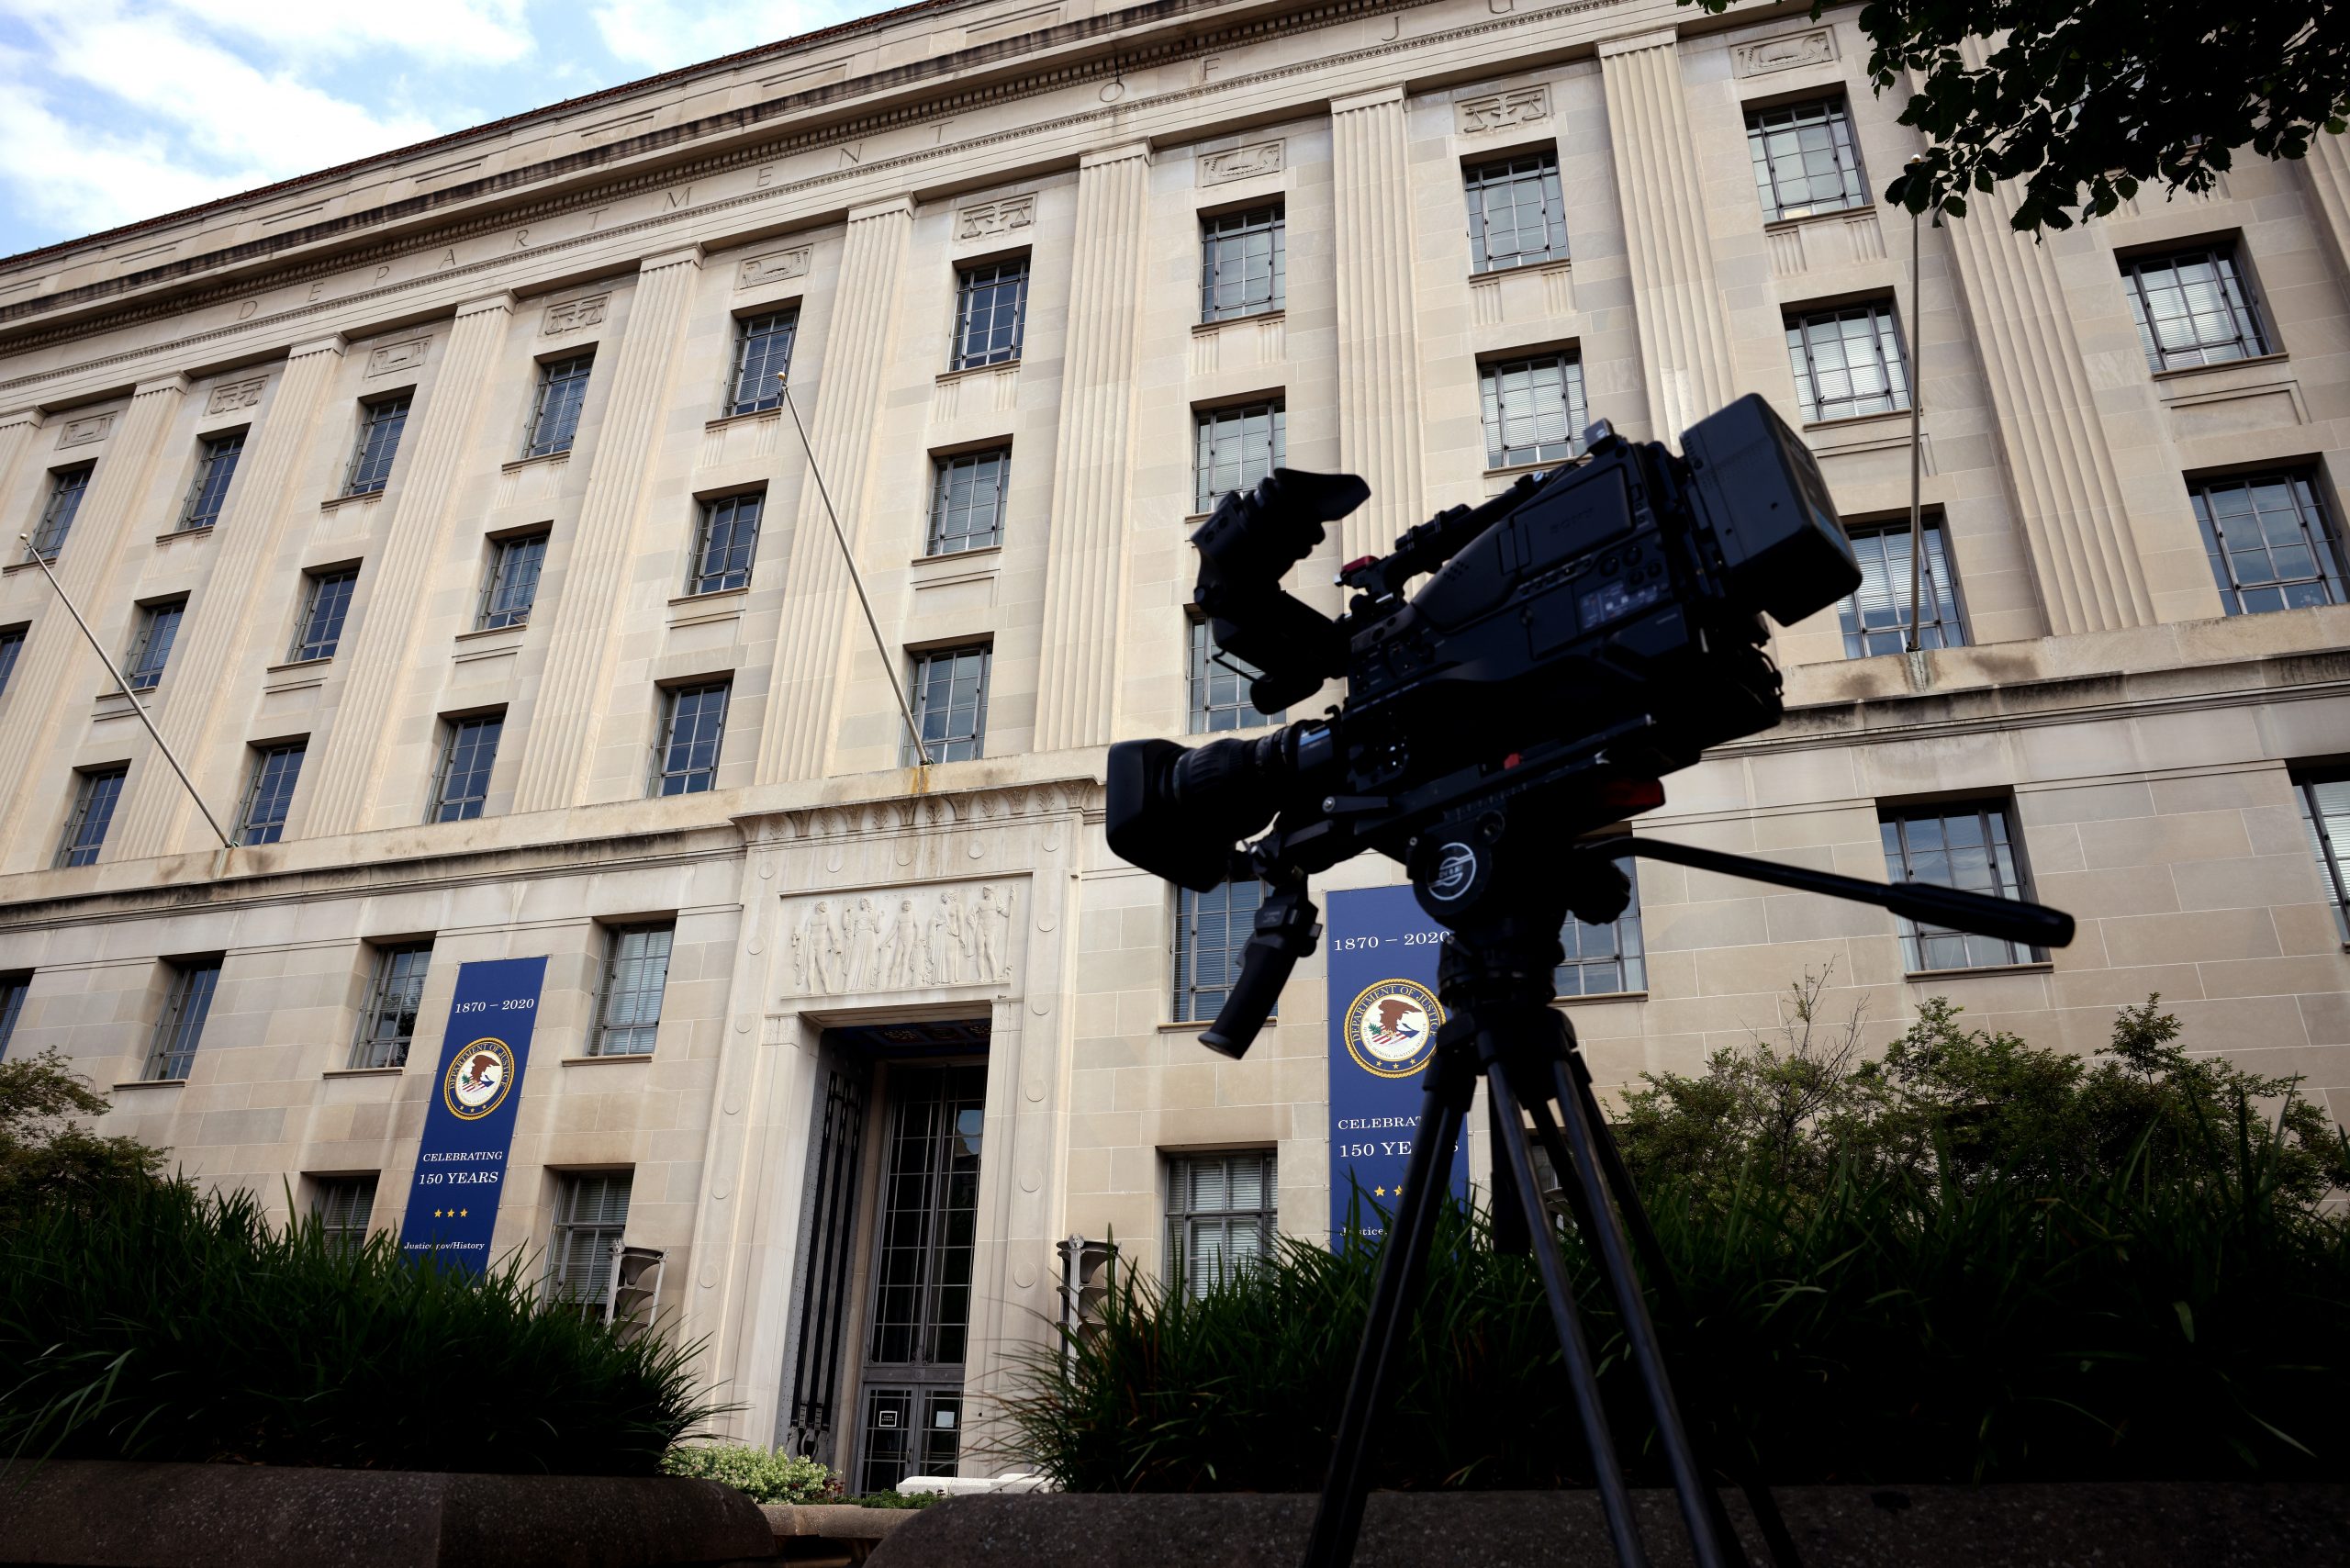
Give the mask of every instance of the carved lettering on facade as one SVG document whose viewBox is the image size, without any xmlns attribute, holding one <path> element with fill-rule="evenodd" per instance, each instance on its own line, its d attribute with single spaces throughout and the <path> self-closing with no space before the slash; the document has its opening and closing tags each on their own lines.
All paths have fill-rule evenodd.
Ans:
<svg viewBox="0 0 2350 1568">
<path fill-rule="evenodd" d="M 229 413 L 257 406 L 268 378 L 264 375 L 217 386 L 205 407 L 207 416 Z"/>
<path fill-rule="evenodd" d="M 1009 235 L 1026 230 L 1034 223 L 1035 196 L 1032 193 L 1005 197 L 959 209 L 956 221 L 957 241 L 968 241 Z"/>
<path fill-rule="evenodd" d="M 1460 101 L 1455 104 L 1458 130 L 1462 135 L 1486 134 L 1516 126 L 1549 120 L 1552 112 L 1547 87 L 1537 85 Z"/>
<path fill-rule="evenodd" d="M 61 428 L 57 447 L 62 449 L 94 443 L 106 438 L 110 431 L 116 414 L 110 412 L 66 421 Z"/>
<path fill-rule="evenodd" d="M 736 287 L 740 289 L 802 277 L 809 274 L 811 259 L 811 248 L 803 246 L 793 249 L 748 258 L 741 262 Z"/>
<path fill-rule="evenodd" d="M 1835 61 L 1837 52 L 1832 28 L 1821 28 L 1734 46 L 1731 51 L 1736 75 L 1749 77 Z"/>
<path fill-rule="evenodd" d="M 427 336 L 378 346 L 370 353 L 364 371 L 364 377 L 373 377 L 408 369 L 421 364 L 432 341 Z"/>
<path fill-rule="evenodd" d="M 789 947 L 787 994 L 824 995 L 1003 984 L 1013 978 L 1013 890 L 1005 884 L 988 883 L 946 887 L 921 886 L 796 902 L 785 912 Z"/>
<path fill-rule="evenodd" d="M 1198 184 L 1206 186 L 1281 172 L 1284 166 L 1285 142 L 1280 139 L 1204 155 L 1197 161 Z"/>
<path fill-rule="evenodd" d="M 542 335 L 559 335 L 601 324 L 604 319 L 610 294 L 599 294 L 552 305 L 546 309 Z"/>
</svg>

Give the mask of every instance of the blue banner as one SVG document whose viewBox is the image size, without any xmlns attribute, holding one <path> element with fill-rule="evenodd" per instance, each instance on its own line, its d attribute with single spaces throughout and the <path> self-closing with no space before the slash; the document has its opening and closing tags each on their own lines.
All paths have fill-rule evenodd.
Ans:
<svg viewBox="0 0 2350 1568">
<path fill-rule="evenodd" d="M 401 1249 L 412 1260 L 431 1254 L 476 1272 L 483 1271 L 499 1204 L 547 958 L 543 957 L 466 963 L 460 968 L 402 1229 Z"/>
<path fill-rule="evenodd" d="M 1424 1076 L 1444 1014 L 1436 991 L 1442 929 L 1425 914 L 1408 886 L 1337 890 L 1329 894 L 1326 935 L 1328 969 L 1329 1063 L 1329 1157 L 1332 1246 L 1341 1246 L 1359 1192 L 1361 1208 L 1351 1215 L 1362 1236 L 1376 1241 L 1385 1231 L 1383 1210 L 1393 1211 L 1398 1200 L 1423 1100 Z M 1452 1155 L 1450 1183 L 1455 1195 L 1466 1198 L 1468 1181 L 1464 1137 Z"/>
</svg>

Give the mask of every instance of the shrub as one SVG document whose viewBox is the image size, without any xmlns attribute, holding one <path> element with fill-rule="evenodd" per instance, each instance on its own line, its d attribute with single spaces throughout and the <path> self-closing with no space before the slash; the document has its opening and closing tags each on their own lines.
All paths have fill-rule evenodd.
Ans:
<svg viewBox="0 0 2350 1568">
<path fill-rule="evenodd" d="M 100 1137 L 74 1118 L 104 1115 L 110 1104 L 52 1048 L 39 1055 L 0 1061 L 0 1227 L 20 1215 L 45 1204 L 83 1205 L 112 1193 L 150 1185 L 160 1179 L 163 1152 L 125 1137 Z"/>
<path fill-rule="evenodd" d="M 229 1462 L 458 1472 L 654 1474 L 663 1453 L 714 1410 L 697 1402 L 688 1369 L 692 1351 L 649 1334 L 625 1340 L 610 1327 L 540 1299 L 519 1255 L 480 1275 L 406 1260 L 388 1232 L 342 1246 L 309 1218 L 274 1228 L 250 1193 L 202 1196 L 184 1182 L 119 1192 L 80 1211 L 52 1203 L 23 1213 L 0 1237 L 0 1455 Z"/>
<path fill-rule="evenodd" d="M 840 1501 L 841 1484 L 822 1462 L 748 1444 L 689 1444 L 674 1448 L 662 1457 L 661 1469 L 664 1473 L 715 1480 L 739 1491 L 755 1502 L 765 1504 L 812 1504 Z"/>
</svg>

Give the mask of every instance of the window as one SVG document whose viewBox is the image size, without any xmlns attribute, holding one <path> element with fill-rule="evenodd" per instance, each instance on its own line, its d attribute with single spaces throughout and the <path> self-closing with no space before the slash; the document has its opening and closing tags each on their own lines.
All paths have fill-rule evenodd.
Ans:
<svg viewBox="0 0 2350 1568">
<path fill-rule="evenodd" d="M 1552 353 L 1527 359 L 1481 365 L 1481 398 L 1489 468 L 1563 462 L 1581 453 L 1587 421 L 1583 383 L 1578 356 Z"/>
<path fill-rule="evenodd" d="M 1253 923 L 1266 890 L 1259 880 L 1228 881 L 1204 893 L 1178 889 L 1174 962 L 1173 1022 L 1206 1022 L 1213 1021 L 1239 971 L 1241 954 L 1253 931 Z"/>
<path fill-rule="evenodd" d="M 56 865 L 62 868 L 87 866 L 96 861 L 127 777 L 128 764 L 79 773 L 74 803 L 56 857 Z"/>
<path fill-rule="evenodd" d="M 527 624 L 533 606 L 549 539 L 545 532 L 493 541 L 491 561 L 477 618 L 476 629 L 489 630 Z"/>
<path fill-rule="evenodd" d="M 630 1201 L 632 1171 L 562 1174 L 548 1250 L 548 1295 L 576 1305 L 582 1316 L 600 1320 L 604 1316 L 615 1254 L 621 1242 Z"/>
<path fill-rule="evenodd" d="M 1911 586 L 1910 530 L 1907 519 L 1899 522 L 1850 529 L 1849 533 L 1863 576 L 1862 585 L 1841 603 L 1840 615 L 1846 657 L 1859 658 L 1903 651 L 1907 645 Z M 1919 643 L 1923 649 L 1966 646 L 1966 638 L 1940 519 L 1925 515 L 1919 523 L 1925 550 L 1919 566 L 1919 605 L 1921 621 Z"/>
<path fill-rule="evenodd" d="M 1841 96 L 1748 112 L 1747 129 L 1756 185 L 1765 221 L 1869 205 L 1844 102 Z"/>
<path fill-rule="evenodd" d="M 1212 322 L 1282 310 L 1285 300 L 1285 223 L 1283 207 L 1274 205 L 1202 219 L 1202 322 Z"/>
<path fill-rule="evenodd" d="M 797 308 L 791 308 L 737 319 L 734 350 L 723 411 L 727 417 L 778 408 L 781 402 L 781 377 L 788 373 L 796 334 Z"/>
<path fill-rule="evenodd" d="M 221 960 L 218 958 L 169 963 L 170 982 L 162 1013 L 159 1016 L 143 1076 L 149 1081 L 185 1080 L 200 1041 L 220 976 Z"/>
<path fill-rule="evenodd" d="M 592 352 L 543 364 L 524 455 L 528 459 L 568 451 L 573 444 L 594 356 Z"/>
<path fill-rule="evenodd" d="M 614 928 L 610 934 L 595 1030 L 587 1053 L 592 1056 L 628 1056 L 651 1054 L 655 1047 L 674 939 L 674 924 L 663 924 Z"/>
<path fill-rule="evenodd" d="M 1276 467 L 1285 465 L 1285 402 L 1278 400 L 1199 411 L 1196 416 L 1195 512 L 1211 512 L 1225 493 L 1252 488 Z"/>
<path fill-rule="evenodd" d="M 386 487 L 411 405 L 412 396 L 405 394 L 362 406 L 361 426 L 342 495 L 356 496 L 379 492 Z"/>
<path fill-rule="evenodd" d="M 2237 266 L 2234 244 L 2223 243 L 2162 254 L 2121 259 L 2120 266 L 2150 368 L 2156 372 L 2261 355 L 2270 352 L 2256 312 Z"/>
<path fill-rule="evenodd" d="M 87 488 L 94 466 L 86 465 L 74 468 L 52 472 L 49 492 L 25 558 L 28 562 L 36 558 L 54 562 L 74 520 Z"/>
<path fill-rule="evenodd" d="M 1269 1149 L 1173 1157 L 1169 1163 L 1167 1264 L 1182 1290 L 1197 1299 L 1271 1253 L 1276 1231 L 1276 1155 Z"/>
<path fill-rule="evenodd" d="M 2296 773 L 2292 780 L 2297 801 L 2337 924 L 2337 932 L 2344 942 L 2350 942 L 2350 771 L 2333 770 L 2320 773 Z M 5 1047 L 5 1035 L 0 1033 L 0 1047 Z"/>
<path fill-rule="evenodd" d="M 330 1249 L 354 1251 L 366 1243 L 378 1187 L 378 1175 L 372 1173 L 355 1176 L 314 1178 L 315 1189 L 313 1213 Z"/>
<path fill-rule="evenodd" d="M 1483 273 L 1566 259 L 1568 252 L 1560 172 L 1554 150 L 1467 167 L 1464 171 L 1473 272 Z"/>
<path fill-rule="evenodd" d="M 1564 958 L 1555 972 L 1554 990 L 1558 997 L 1591 996 L 1643 991 L 1647 989 L 1638 879 L 1634 861 L 1618 861 L 1631 881 L 1630 897 L 1623 913 L 1614 921 L 1597 924 L 1584 923 L 1570 915 L 1560 934 Z"/>
<path fill-rule="evenodd" d="M 218 521 L 246 440 L 246 432 L 241 431 L 206 439 L 202 443 L 196 472 L 179 524 L 181 531 L 214 526 Z"/>
<path fill-rule="evenodd" d="M 27 638 L 28 628 L 25 623 L 0 629 L 0 695 L 5 695 Z"/>
<path fill-rule="evenodd" d="M 686 590 L 692 595 L 746 588 L 750 580 L 764 498 L 759 493 L 701 501 L 692 566 Z"/>
<path fill-rule="evenodd" d="M 1014 361 L 1020 357 L 1029 271 L 1028 258 L 1024 256 L 961 271 L 959 275 L 957 314 L 951 369 L 957 371 Z"/>
<path fill-rule="evenodd" d="M 332 657 L 337 648 L 359 572 L 354 566 L 308 575 L 308 591 L 297 634 L 287 659 L 291 664 Z"/>
<path fill-rule="evenodd" d="M 1260 672 L 1215 647 L 1207 620 L 1195 616 L 1190 620 L 1190 734 L 1213 733 L 1285 722 L 1285 711 L 1270 714 L 1259 712 L 1249 700 L 1248 685 Z"/>
<path fill-rule="evenodd" d="M 2231 615 L 2344 602 L 2337 538 L 2313 485 L 2314 473 L 2300 471 L 2189 482 L 2190 494 L 2224 610 Z"/>
<path fill-rule="evenodd" d="M 1786 317 L 1786 343 L 1804 420 L 1825 421 L 1908 409 L 1905 356 L 1890 302 L 1877 302 Z"/>
<path fill-rule="evenodd" d="M 665 694 L 661 740 L 655 755 L 650 794 L 659 797 L 714 790 L 732 682 L 721 681 L 688 688 L 670 689 Z"/>
<path fill-rule="evenodd" d="M 238 842 L 244 846 L 279 843 L 306 753 L 306 740 L 257 748 L 239 823 Z"/>
<path fill-rule="evenodd" d="M 502 732 L 504 711 L 448 721 L 429 822 L 450 822 L 477 819 L 481 815 Z"/>
<path fill-rule="evenodd" d="M 361 1014 L 350 1062 L 352 1069 L 397 1068 L 406 1064 L 416 1029 L 421 998 L 433 946 L 429 942 L 377 946 L 366 1002 Z"/>
<path fill-rule="evenodd" d="M 1954 887 L 2009 899 L 2029 897 L 2029 888 L 2011 832 L 2009 808 L 2004 802 L 1947 802 L 1881 812 L 1881 827 L 1889 879 Z M 1989 936 L 1919 924 L 1903 916 L 1898 924 L 1905 967 L 1912 971 L 1995 967 L 2045 959 L 2042 949 Z"/>
<path fill-rule="evenodd" d="M 912 716 L 932 763 L 982 757 L 991 648 L 980 645 L 924 653 L 915 658 L 910 698 Z M 909 738 L 902 748 L 901 764 L 911 767 L 922 760 Z"/>
<path fill-rule="evenodd" d="M 0 975 L 0 1059 L 5 1059 L 27 998 L 32 976 L 29 970 Z"/>
<path fill-rule="evenodd" d="M 183 599 L 140 608 L 138 627 L 125 668 L 128 689 L 136 692 L 152 690 L 159 683 L 185 615 L 186 600 Z"/>
<path fill-rule="evenodd" d="M 937 459 L 927 554 L 935 556 L 1001 545 L 1010 460 L 1008 447 Z"/>
</svg>

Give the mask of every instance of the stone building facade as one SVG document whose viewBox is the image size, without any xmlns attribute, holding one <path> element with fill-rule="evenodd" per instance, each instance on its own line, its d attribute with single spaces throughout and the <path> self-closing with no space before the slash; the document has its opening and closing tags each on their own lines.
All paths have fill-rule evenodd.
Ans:
<svg viewBox="0 0 2350 1568">
<path fill-rule="evenodd" d="M 725 1389 L 738 1435 L 810 1441 L 840 1462 L 938 1465 L 1056 1307 L 1057 1238 L 1110 1235 L 1147 1268 L 1200 1221 L 1318 1235 L 1326 1211 L 1325 971 L 1309 960 L 1244 1062 L 1196 1044 L 1221 917 L 1109 857 L 1100 835 L 1104 745 L 1255 722 L 1192 649 L 1189 519 L 1270 461 L 1364 474 L 1375 497 L 1297 576 L 1334 610 L 1333 566 L 1565 454 L 1583 417 L 1663 440 L 1735 394 L 1759 390 L 1806 432 L 1874 569 L 1874 598 L 1776 633 L 1790 718 L 1678 777 L 1639 830 L 1874 877 L 1972 863 L 2076 914 L 2079 940 L 2044 958 L 1916 939 L 1882 913 L 1645 864 L 1637 925 L 1581 935 L 1564 1000 L 1604 1084 L 1680 1069 L 1780 1020 L 1785 986 L 1811 971 L 1882 1040 L 1932 993 L 2042 1044 L 2095 1049 L 2116 1007 L 2160 991 L 2194 1047 L 2350 1094 L 2350 980 L 2340 873 L 2316 844 L 2350 743 L 2350 632 L 2336 543 L 2350 439 L 2350 157 L 2329 137 L 2304 165 L 2243 160 L 2210 197 L 2139 201 L 2042 244 L 2007 230 L 2001 197 L 1921 236 L 1922 299 L 1910 295 L 1911 222 L 1872 200 L 1915 145 L 1869 84 L 1852 13 L 1746 8 L 1715 19 L 1663 1 L 935 0 L 0 264 L 0 1027 L 10 1056 L 57 1047 L 115 1097 L 106 1127 L 165 1145 L 189 1171 L 361 1227 L 398 1224 L 461 963 L 550 956 L 497 1237 L 592 1274 L 612 1238 L 662 1253 L 657 1296 Z M 1888 653 L 1909 489 L 1909 385 L 1921 392 L 1932 648 Z M 224 849 L 34 561 L 42 553 L 237 847 Z M 802 420 L 889 655 L 878 653 L 801 446 Z M 908 768 L 899 699 L 911 694 L 952 759 Z"/>
</svg>

